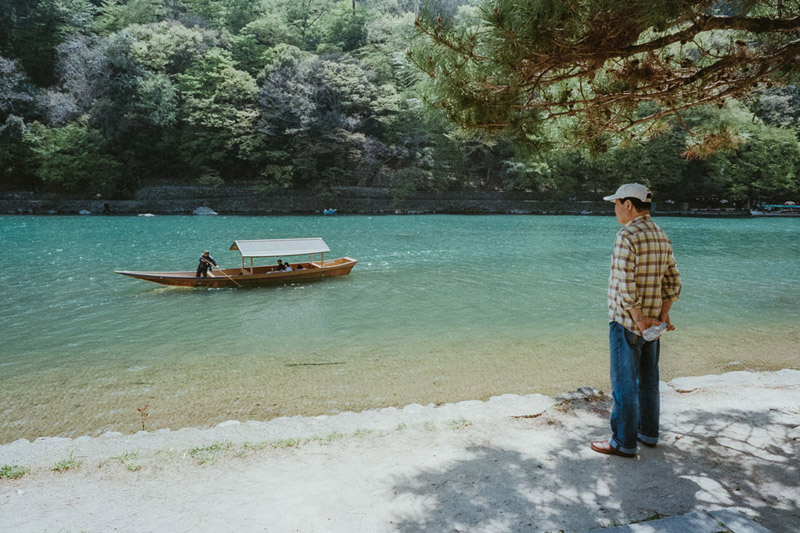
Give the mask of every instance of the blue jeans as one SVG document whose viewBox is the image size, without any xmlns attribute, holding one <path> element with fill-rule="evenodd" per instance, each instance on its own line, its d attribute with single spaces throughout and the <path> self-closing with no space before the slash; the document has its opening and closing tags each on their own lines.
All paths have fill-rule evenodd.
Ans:
<svg viewBox="0 0 800 533">
<path fill-rule="evenodd" d="M 660 343 L 659 339 L 649 342 L 629 331 L 617 322 L 611 322 L 609 335 L 610 353 L 610 378 L 614 403 L 611 416 L 612 437 L 609 441 L 614 448 L 626 453 L 635 453 L 637 448 L 637 438 L 648 444 L 654 444 L 658 442 L 660 408 L 658 363 L 659 359 Z"/>
</svg>

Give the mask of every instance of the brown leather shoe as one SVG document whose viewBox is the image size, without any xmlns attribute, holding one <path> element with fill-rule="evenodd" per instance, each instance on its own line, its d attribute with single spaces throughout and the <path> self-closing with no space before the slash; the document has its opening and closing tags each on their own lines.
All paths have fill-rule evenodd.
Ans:
<svg viewBox="0 0 800 533">
<path fill-rule="evenodd" d="M 623 452 L 611 446 L 608 440 L 602 441 L 591 441 L 591 449 L 599 453 L 610 455 L 615 455 L 623 457 L 630 458 L 635 457 L 636 453 L 629 453 Z"/>
</svg>

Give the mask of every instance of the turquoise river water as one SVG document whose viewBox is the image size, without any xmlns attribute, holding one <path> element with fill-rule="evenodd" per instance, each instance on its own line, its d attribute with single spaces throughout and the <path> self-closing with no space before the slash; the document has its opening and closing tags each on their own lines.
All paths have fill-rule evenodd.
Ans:
<svg viewBox="0 0 800 533">
<path fill-rule="evenodd" d="M 386 406 L 479 399 L 506 393 L 557 393 L 586 385 L 608 390 L 606 289 L 612 241 L 619 226 L 613 217 L 483 216 L 373 216 L 367 217 L 0 217 L 0 339 L 0 442 L 43 436 L 76 436 L 142 429 L 138 409 L 148 405 L 147 430 L 212 425 L 225 420 L 265 420 L 280 416 L 325 414 Z M 743 219 L 655 218 L 672 238 L 685 289 L 671 316 L 678 329 L 665 335 L 662 346 L 662 378 L 751 369 L 800 368 L 800 219 Z M 208 248 L 223 267 L 240 265 L 238 252 L 227 250 L 234 239 L 322 236 L 332 249 L 326 258 L 350 256 L 360 261 L 349 276 L 286 286 L 215 290 L 170 288 L 113 274 L 115 270 L 193 270 L 203 249 Z"/>
</svg>

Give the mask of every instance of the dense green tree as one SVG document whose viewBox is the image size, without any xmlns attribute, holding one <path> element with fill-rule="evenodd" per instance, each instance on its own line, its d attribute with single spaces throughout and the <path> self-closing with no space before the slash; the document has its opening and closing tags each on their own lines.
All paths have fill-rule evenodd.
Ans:
<svg viewBox="0 0 800 533">
<path fill-rule="evenodd" d="M 367 43 L 368 33 L 366 26 L 367 20 L 368 22 L 366 9 L 360 9 L 354 13 L 350 9 L 349 2 L 338 4 L 326 21 L 327 25 L 327 29 L 325 37 L 325 42 L 339 50 L 339 51 L 350 52 L 362 47 Z"/>
<path fill-rule="evenodd" d="M 179 0 L 179 2 L 189 15 L 188 20 L 194 25 L 198 23 L 221 29 L 226 29 L 235 33 L 263 13 L 261 3 L 250 0 Z M 192 20 L 191 15 L 199 16 L 199 20 Z"/>
<path fill-rule="evenodd" d="M 88 37 L 75 34 L 57 47 L 59 59 L 55 69 L 58 76 L 58 84 L 39 91 L 36 97 L 37 109 L 48 126 L 61 126 L 91 111 L 96 101 L 104 96 L 110 84 L 109 67 L 105 40 L 95 41 Z"/>
<path fill-rule="evenodd" d="M 800 87 L 796 85 L 790 85 L 766 88 L 753 95 L 749 100 L 751 110 L 769 126 L 790 127 L 796 129 L 800 126 L 797 121 L 800 116 Z"/>
<path fill-rule="evenodd" d="M 185 71 L 197 59 L 213 48 L 226 48 L 230 47 L 229 36 L 216 31 L 194 27 L 189 28 L 176 21 L 167 21 L 151 24 L 129 26 L 113 37 L 120 45 L 119 53 L 125 53 L 139 68 L 174 75 Z"/>
<path fill-rule="evenodd" d="M 164 0 L 102 0 L 98 15 L 95 19 L 95 27 L 100 34 L 110 34 L 124 29 L 129 26 L 136 24 L 148 24 L 163 21 L 171 13 Z"/>
<path fill-rule="evenodd" d="M 234 46 L 233 50 L 234 58 L 242 69 L 255 76 L 262 70 L 269 61 L 267 51 L 281 44 L 296 45 L 300 44 L 299 38 L 282 17 L 272 13 L 268 13 L 245 25 L 233 39 Z"/>
<path fill-rule="evenodd" d="M 19 68 L 19 64 L 15 61 L 0 56 L 0 122 L 4 122 L 7 117 L 11 115 L 21 116 L 29 113 L 33 102 L 35 91 L 24 72 Z"/>
<path fill-rule="evenodd" d="M 86 0 L 34 0 L 28 1 L 0 0 L 0 55 L 18 60 L 25 72 L 36 85 L 49 86 L 56 81 L 55 65 L 58 58 L 57 46 L 71 35 L 86 31 L 92 22 L 96 7 Z"/>
<path fill-rule="evenodd" d="M 27 185 L 25 178 L 26 151 L 22 141 L 26 126 L 24 117 L 31 114 L 35 95 L 35 89 L 20 69 L 18 63 L 0 56 L 0 184 L 5 187 Z"/>
<path fill-rule="evenodd" d="M 253 105 L 258 88 L 255 80 L 246 72 L 236 69 L 230 53 L 220 48 L 213 48 L 188 67 L 185 72 L 176 76 L 176 85 L 181 95 L 180 112 L 180 140 L 181 158 L 189 168 L 195 169 L 208 183 L 218 183 L 228 174 L 250 173 L 247 163 L 258 161 L 263 135 L 256 128 L 258 115 Z"/>
<path fill-rule="evenodd" d="M 195 166 L 187 165 L 180 147 L 183 140 L 185 121 L 180 120 L 185 109 L 180 108 L 181 96 L 177 79 L 218 45 L 228 45 L 213 31 L 186 27 L 174 20 L 143 25 L 136 24 L 109 36 L 105 54 L 107 59 L 108 87 L 103 96 L 95 101 L 92 112 L 93 119 L 98 124 L 112 151 L 137 182 L 158 178 L 183 179 L 186 175 L 197 177 Z"/>
<path fill-rule="evenodd" d="M 377 86 L 370 81 L 370 73 L 358 62 L 352 59 L 325 60 L 305 53 L 294 47 L 280 47 L 274 51 L 273 58 L 259 78 L 260 89 L 259 98 L 262 119 L 261 130 L 271 136 L 271 143 L 281 147 L 284 153 L 291 154 L 297 185 L 317 184 L 320 180 L 332 184 L 355 184 L 359 182 L 360 161 L 367 150 L 367 135 L 380 136 L 385 119 L 398 110 L 397 96 L 392 86 Z"/>
<path fill-rule="evenodd" d="M 333 4 L 330 0 L 278 0 L 275 4 L 285 13 L 287 23 L 296 33 L 300 42 L 300 46 L 305 50 L 316 50 L 317 45 L 323 40 L 323 33 L 320 22 Z"/>
<path fill-rule="evenodd" d="M 31 157 L 28 149 L 23 140 L 27 128 L 22 118 L 11 114 L 0 126 L 0 187 L 9 189 L 18 188 L 29 190 L 36 187 L 29 178 L 27 165 L 29 166 Z"/>
<path fill-rule="evenodd" d="M 730 201 L 745 202 L 749 199 L 757 200 L 792 197 L 800 191 L 800 181 L 797 174 L 800 169 L 800 146 L 793 131 L 764 125 L 752 122 L 748 132 L 741 134 L 737 140 L 735 148 L 715 153 L 709 160 L 709 173 L 717 182 L 724 185 L 724 189 L 719 195 Z"/>
<path fill-rule="evenodd" d="M 85 119 L 60 128 L 49 128 L 37 122 L 33 123 L 30 129 L 25 135 L 25 140 L 33 155 L 32 162 L 34 174 L 46 183 L 51 183 L 69 192 L 91 191 L 105 196 L 114 194 L 119 186 L 120 176 L 120 164 L 102 149 L 103 139 L 99 131 L 88 126 Z"/>
</svg>

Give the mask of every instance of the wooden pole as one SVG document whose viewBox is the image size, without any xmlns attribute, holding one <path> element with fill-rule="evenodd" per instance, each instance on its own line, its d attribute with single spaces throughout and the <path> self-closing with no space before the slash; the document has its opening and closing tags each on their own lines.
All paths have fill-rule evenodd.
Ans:
<svg viewBox="0 0 800 533">
<path fill-rule="evenodd" d="M 229 279 L 236 285 L 240 287 L 242 286 L 237 282 L 222 269 L 218 267 L 218 272 L 222 272 L 222 274 L 226 276 Z"/>
</svg>

